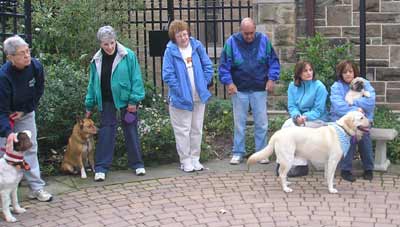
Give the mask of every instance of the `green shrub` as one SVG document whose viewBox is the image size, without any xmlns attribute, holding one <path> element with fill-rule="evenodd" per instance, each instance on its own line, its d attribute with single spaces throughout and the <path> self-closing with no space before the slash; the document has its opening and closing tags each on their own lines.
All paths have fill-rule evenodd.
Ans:
<svg viewBox="0 0 400 227">
<path fill-rule="evenodd" d="M 354 59 L 351 53 L 352 48 L 352 44 L 348 43 L 336 45 L 330 43 L 328 39 L 321 35 L 322 34 L 317 33 L 314 37 L 309 38 L 299 41 L 296 46 L 298 56 L 300 60 L 306 60 L 312 63 L 314 67 L 314 71 L 318 80 L 320 80 L 324 83 L 328 90 L 335 80 L 336 79 L 335 72 L 336 65 L 342 60 L 347 59 Z M 281 76 L 281 81 L 285 81 L 287 84 L 293 80 L 294 71 L 294 67 L 288 69 L 288 71 L 284 70 L 283 76 Z"/>
<path fill-rule="evenodd" d="M 393 128 L 400 132 L 400 123 L 398 115 L 394 114 L 393 111 L 386 107 L 378 107 L 375 111 L 374 123 L 374 127 L 381 128 Z M 389 142 L 388 143 L 387 147 L 388 157 L 391 161 L 393 163 L 400 163 L 400 136 L 397 136 L 393 141 Z"/>
</svg>

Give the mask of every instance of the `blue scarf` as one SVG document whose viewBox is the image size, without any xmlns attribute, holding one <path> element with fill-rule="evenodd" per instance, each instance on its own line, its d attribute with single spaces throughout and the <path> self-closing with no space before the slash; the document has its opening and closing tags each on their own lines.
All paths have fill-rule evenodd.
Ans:
<svg viewBox="0 0 400 227">
<path fill-rule="evenodd" d="M 345 158 L 349 150 L 350 146 L 351 136 L 347 134 L 347 132 L 340 126 L 336 123 L 329 123 L 329 125 L 332 125 L 335 129 L 339 139 L 343 153 L 343 155 Z"/>
</svg>

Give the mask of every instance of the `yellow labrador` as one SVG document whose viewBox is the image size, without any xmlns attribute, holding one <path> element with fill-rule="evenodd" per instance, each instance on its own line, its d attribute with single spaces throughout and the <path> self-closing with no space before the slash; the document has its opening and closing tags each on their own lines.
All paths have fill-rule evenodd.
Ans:
<svg viewBox="0 0 400 227">
<path fill-rule="evenodd" d="M 353 105 L 354 101 L 355 100 L 362 97 L 370 97 L 370 93 L 367 91 L 365 91 L 365 79 L 361 77 L 355 77 L 351 82 L 349 86 L 350 86 L 350 90 L 347 93 L 345 97 L 346 102 L 351 105 Z"/>
<path fill-rule="evenodd" d="M 284 192 L 292 192 L 292 189 L 288 187 L 287 174 L 291 167 L 295 156 L 301 157 L 305 159 L 321 163 L 325 163 L 325 177 L 328 184 L 329 193 L 338 193 L 333 184 L 334 175 L 337 165 L 341 158 L 348 151 L 351 137 L 356 135 L 358 130 L 368 133 L 369 127 L 369 120 L 361 112 L 355 111 L 351 111 L 334 123 L 318 128 L 296 127 L 284 128 L 276 132 L 271 138 L 267 146 L 262 150 L 250 156 L 246 164 L 253 164 L 259 161 L 267 158 L 275 151 L 278 164 L 280 162 L 279 175 Z"/>
</svg>

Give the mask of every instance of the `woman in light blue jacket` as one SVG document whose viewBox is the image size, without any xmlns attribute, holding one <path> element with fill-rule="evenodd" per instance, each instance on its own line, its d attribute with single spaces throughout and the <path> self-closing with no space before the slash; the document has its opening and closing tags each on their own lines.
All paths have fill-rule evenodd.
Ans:
<svg viewBox="0 0 400 227">
<path fill-rule="evenodd" d="M 321 81 L 316 80 L 314 70 L 312 64 L 307 61 L 299 61 L 295 67 L 294 81 L 289 84 L 288 91 L 288 110 L 290 117 L 283 125 L 282 128 L 301 126 L 314 128 L 323 126 L 328 119 L 328 114 L 326 108 L 326 102 L 328 94 L 326 87 Z M 295 158 L 294 163 L 288 174 L 289 177 L 295 177 L 307 175 L 308 171 L 307 160 L 299 158 Z"/>
<path fill-rule="evenodd" d="M 176 142 L 177 151 L 180 158 L 181 169 L 186 172 L 200 171 L 204 168 L 200 161 L 201 144 L 205 105 L 211 96 L 208 86 L 212 82 L 213 70 L 212 63 L 200 41 L 190 37 L 190 31 L 187 23 L 180 20 L 175 20 L 170 25 L 168 34 L 171 41 L 167 45 L 163 60 L 162 76 L 164 81 L 169 86 L 169 112 Z"/>
<path fill-rule="evenodd" d="M 372 123 L 373 119 L 375 106 L 375 91 L 370 82 L 365 80 L 365 87 L 364 89 L 370 93 L 370 97 L 362 97 L 353 101 L 353 105 L 346 102 L 345 97 L 350 88 L 349 85 L 353 79 L 359 76 L 358 68 L 352 61 L 344 60 L 338 64 L 336 68 L 337 80 L 331 87 L 331 93 L 330 97 L 331 103 L 331 120 L 335 121 L 350 111 L 360 111 L 364 113 Z M 364 134 L 361 139 L 357 144 L 352 143 L 347 154 L 340 163 L 341 173 L 342 178 L 353 183 L 356 179 L 352 174 L 352 163 L 357 145 L 358 145 L 364 171 L 363 178 L 367 180 L 373 180 L 373 175 L 374 163 L 373 159 L 372 142 L 369 134 Z"/>
</svg>

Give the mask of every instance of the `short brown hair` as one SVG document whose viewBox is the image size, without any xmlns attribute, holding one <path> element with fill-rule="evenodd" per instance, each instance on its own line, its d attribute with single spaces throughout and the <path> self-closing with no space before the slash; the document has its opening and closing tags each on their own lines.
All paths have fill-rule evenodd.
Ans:
<svg viewBox="0 0 400 227">
<path fill-rule="evenodd" d="M 168 33 L 170 40 L 171 40 L 175 43 L 176 42 L 175 35 L 176 33 L 187 30 L 190 36 L 190 31 L 188 23 L 184 22 L 186 21 L 179 20 L 175 20 L 173 21 L 172 21 L 169 27 Z"/>
<path fill-rule="evenodd" d="M 301 60 L 296 63 L 294 73 L 294 82 L 295 86 L 300 86 L 301 80 L 302 82 L 301 75 L 305 69 L 306 66 L 309 65 L 313 71 L 313 75 L 312 80 L 315 80 L 315 73 L 314 68 L 311 62 L 307 61 L 305 61 Z"/>
<path fill-rule="evenodd" d="M 359 76 L 359 72 L 358 67 L 353 61 L 349 60 L 344 60 L 340 62 L 339 63 L 336 67 L 336 74 L 337 80 L 342 80 L 343 82 L 343 74 L 348 66 L 352 67 L 354 74 L 354 78 L 358 77 Z"/>
</svg>

